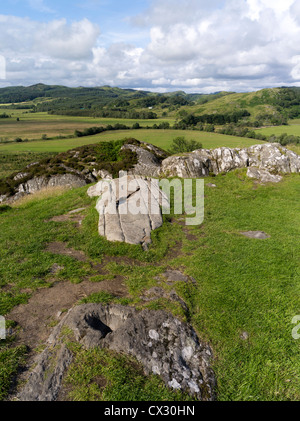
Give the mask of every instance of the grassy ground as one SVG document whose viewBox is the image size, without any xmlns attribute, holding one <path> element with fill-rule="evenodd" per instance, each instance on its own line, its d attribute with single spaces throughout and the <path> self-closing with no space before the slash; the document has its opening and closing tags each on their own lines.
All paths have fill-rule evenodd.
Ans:
<svg viewBox="0 0 300 421">
<path fill-rule="evenodd" d="M 83 137 L 66 139 L 46 140 L 40 140 L 22 143 L 10 143 L 0 144 L 0 154 L 32 152 L 62 152 L 83 145 L 96 143 L 102 141 L 107 141 L 121 139 L 128 137 L 132 137 L 142 141 L 148 142 L 165 149 L 169 148 L 174 138 L 180 136 L 184 136 L 188 139 L 193 139 L 202 143 L 204 148 L 215 148 L 223 146 L 234 147 L 247 147 L 258 143 L 257 140 L 206 132 L 182 130 L 143 130 L 121 130 L 102 133 L 98 135 Z"/>
<path fill-rule="evenodd" d="M 205 179 L 205 183 L 214 182 L 218 188 L 205 188 L 205 219 L 202 225 L 188 228 L 179 223 L 179 218 L 166 218 L 164 225 L 152 234 L 153 242 L 148 252 L 143 252 L 140 247 L 108 242 L 97 234 L 98 214 L 94 208 L 95 200 L 86 196 L 86 187 L 43 198 L 34 198 L 10 208 L 0 208 L 0 314 L 5 315 L 38 291 L 48 291 L 54 279 L 78 284 L 84 279 L 97 280 L 97 273 L 92 263 L 103 263 L 106 258 L 117 259 L 124 255 L 125 261 L 112 260 L 106 266 L 107 278 L 122 276 L 130 294 L 127 302 L 141 307 L 140 293 L 157 283 L 156 278 L 167 268 L 177 268 L 196 279 L 196 285 L 176 284 L 176 290 L 189 306 L 189 320 L 203 339 L 210 343 L 214 352 L 214 369 L 217 376 L 219 400 L 300 400 L 300 355 L 299 342 L 292 337 L 292 318 L 299 313 L 300 205 L 299 200 L 300 184 L 298 175 L 285 176 L 281 184 L 261 186 L 246 178 L 245 171 L 240 171 Z M 99 391 L 96 386 L 97 361 L 107 357 L 101 354 L 83 353 L 77 361 L 88 361 L 92 378 L 79 378 L 81 368 L 75 365 L 69 377 L 72 384 L 72 399 L 82 399 L 88 389 L 98 400 L 107 396 L 105 390 Z M 10 379 L 24 356 L 24 350 L 10 340 L 0 342 L 1 352 L 0 387 L 2 399 L 8 389 Z M 45 252 L 46 245 L 52 241 L 61 242 L 86 254 L 88 261 L 79 261 L 69 256 Z M 71 222 L 44 222 L 53 217 L 83 206 L 88 207 L 80 230 Z M 265 240 L 248 239 L 238 233 L 245 230 L 263 230 L 272 237 Z M 162 308 L 173 312 L 179 317 L 185 318 L 172 304 L 163 299 L 151 303 L 151 308 Z M 142 385 L 148 384 L 148 396 L 141 390 L 142 399 L 155 396 L 155 382 L 141 378 Z M 119 376 L 124 379 L 128 361 L 119 361 L 117 366 L 120 371 Z M 133 398 L 126 387 L 117 396 L 118 400 Z M 89 301 L 110 301 L 110 296 L 95 294 Z M 58 274 L 49 274 L 54 263 L 64 267 Z M 100 373 L 108 382 L 113 374 L 108 371 Z"/>
<path fill-rule="evenodd" d="M 291 120 L 289 124 L 289 125 L 266 127 L 261 129 L 257 129 L 256 131 L 268 136 L 274 135 L 279 136 L 284 133 L 286 133 L 290 135 L 300 136 L 300 121 L 298 120 Z"/>
</svg>

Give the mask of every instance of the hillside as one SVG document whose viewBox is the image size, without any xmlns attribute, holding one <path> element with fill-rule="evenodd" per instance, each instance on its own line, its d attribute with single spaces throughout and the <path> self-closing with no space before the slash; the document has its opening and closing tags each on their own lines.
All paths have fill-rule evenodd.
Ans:
<svg viewBox="0 0 300 421">
<path fill-rule="evenodd" d="M 300 115 L 300 88 L 281 88 L 264 89 L 256 92 L 242 93 L 233 93 L 230 95 L 226 95 L 204 104 L 199 105 L 201 102 L 201 98 L 196 105 L 186 110 L 198 114 L 204 114 L 225 113 L 232 112 L 243 109 L 246 109 L 250 112 L 252 121 L 258 119 L 265 114 L 275 116 L 280 115 L 286 118 L 294 118 Z"/>
</svg>

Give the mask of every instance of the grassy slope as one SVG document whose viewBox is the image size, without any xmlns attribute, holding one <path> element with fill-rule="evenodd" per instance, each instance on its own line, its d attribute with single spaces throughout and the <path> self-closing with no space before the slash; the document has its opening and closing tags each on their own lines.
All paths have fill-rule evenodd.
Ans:
<svg viewBox="0 0 300 421">
<path fill-rule="evenodd" d="M 196 114 L 211 114 L 217 112 L 221 113 L 234 111 L 238 109 L 247 109 L 251 114 L 251 120 L 259 113 L 264 112 L 272 112 L 274 108 L 271 104 L 273 100 L 277 97 L 278 93 L 278 89 L 274 88 L 275 89 L 264 89 L 260 91 L 247 93 L 236 93 L 224 96 L 215 100 L 202 105 L 196 105 L 192 107 L 183 107 L 189 112 L 193 111 Z"/>
<path fill-rule="evenodd" d="M 66 268 L 55 276 L 61 281 L 80 282 L 83 278 L 96 275 L 88 264 L 76 261 L 70 257 L 54 255 L 43 251 L 49 241 L 64 241 L 74 248 L 82 250 L 95 262 L 99 262 L 104 255 L 122 255 L 143 261 L 147 266 L 111 263 L 107 268 L 111 275 L 120 274 L 124 276 L 134 303 L 138 306 L 141 290 L 157 284 L 155 278 L 168 267 L 179 268 L 195 278 L 198 286 L 177 285 L 176 290 L 189 304 L 190 320 L 200 335 L 212 345 L 215 357 L 214 368 L 217 374 L 219 400 L 299 400 L 300 372 L 300 356 L 299 343 L 292 338 L 292 317 L 299 313 L 300 206 L 299 201 L 300 187 L 299 176 L 286 176 L 283 182 L 277 185 L 257 186 L 245 176 L 245 170 L 204 180 L 217 184 L 217 189 L 205 188 L 205 219 L 203 225 L 190 228 L 193 239 L 188 239 L 181 224 L 166 222 L 163 227 L 153 233 L 153 244 L 146 254 L 137 246 L 107 242 L 97 234 L 98 215 L 94 208 L 95 200 L 86 196 L 86 187 L 64 193 L 63 196 L 32 200 L 0 214 L 0 271 L 1 287 L 0 314 L 6 314 L 12 307 L 25 300 L 30 290 L 49 286 L 49 270 L 54 262 Z M 80 233 L 72 223 L 44 222 L 55 215 L 60 215 L 75 208 L 90 205 Z M 242 230 L 263 230 L 272 236 L 266 240 L 250 240 L 238 234 Z M 83 392 L 86 384 L 75 379 L 81 373 L 75 370 L 73 385 L 73 397 Z M 175 241 L 182 241 L 182 254 L 172 260 L 166 252 L 175 246 Z M 159 300 L 150 307 L 175 310 L 169 303 Z M 0 371 L 0 386 L 10 377 L 6 370 L 4 374 Z M 97 366 L 90 357 L 91 370 L 97 371 Z M 250 337 L 245 341 L 239 336 L 245 331 Z M 126 393 L 121 393 L 117 399 L 126 399 Z M 20 357 L 10 354 L 13 363 Z M 1 341 L 2 353 L 6 344 Z"/>
</svg>

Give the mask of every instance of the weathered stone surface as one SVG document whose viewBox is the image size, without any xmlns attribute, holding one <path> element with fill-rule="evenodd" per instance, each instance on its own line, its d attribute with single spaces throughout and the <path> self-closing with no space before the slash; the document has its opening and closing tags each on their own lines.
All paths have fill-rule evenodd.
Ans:
<svg viewBox="0 0 300 421">
<path fill-rule="evenodd" d="M 162 215 L 160 207 L 167 199 L 158 186 L 158 182 L 154 180 L 138 177 L 125 175 L 118 179 L 102 181 L 89 188 L 87 193 L 91 197 L 100 196 L 96 206 L 99 216 L 98 230 L 100 235 L 105 237 L 110 241 L 116 241 L 125 242 L 131 244 L 141 244 L 145 249 L 151 242 L 151 231 L 161 226 L 163 222 Z"/>
<path fill-rule="evenodd" d="M 18 190 L 19 193 L 24 193 L 31 194 L 36 192 L 44 188 L 55 187 L 59 186 L 68 187 L 81 187 L 87 184 L 87 181 L 83 177 L 73 174 L 62 174 L 60 175 L 55 175 L 48 178 L 44 176 L 34 178 L 26 182 L 19 185 Z"/>
<path fill-rule="evenodd" d="M 204 156 L 200 156 L 195 152 L 184 155 L 176 156 L 171 156 L 162 161 L 160 172 L 160 176 L 173 177 L 190 178 L 203 177 L 208 176 L 210 171 L 210 160 L 205 158 Z"/>
<path fill-rule="evenodd" d="M 269 171 L 263 169 L 259 169 L 254 167 L 249 167 L 247 171 L 247 175 L 249 178 L 253 178 L 258 180 L 262 182 L 263 183 L 270 183 L 268 182 L 276 183 L 280 182 L 282 180 L 282 176 L 270 174 Z"/>
<path fill-rule="evenodd" d="M 237 148 L 233 149 L 224 147 L 212 150 L 206 149 L 201 149 L 179 156 L 171 156 L 162 161 L 160 173 L 170 176 L 176 176 L 184 178 L 191 178 L 207 176 L 210 173 L 217 174 L 230 171 L 239 168 L 256 167 L 261 170 L 271 171 L 273 173 L 300 173 L 300 156 L 277 143 L 264 143 L 266 144 L 256 145 L 244 149 Z"/>
<path fill-rule="evenodd" d="M 46 349 L 38 356 L 28 380 L 16 399 L 24 401 L 40 401 L 45 400 L 52 401 L 57 398 L 62 382 L 62 377 L 72 360 L 72 354 L 63 342 L 63 333 L 66 328 L 72 331 L 75 339 L 88 349 L 97 346 L 128 354 L 135 357 L 143 366 L 146 374 L 154 373 L 160 376 L 169 387 L 187 392 L 194 396 L 199 400 L 215 400 L 215 377 L 210 365 L 212 354 L 210 347 L 200 341 L 192 327 L 178 320 L 171 315 L 161 311 L 144 310 L 140 312 L 131 307 L 116 305 L 85 304 L 72 308 L 54 329 L 52 334 L 49 338 Z"/>
<path fill-rule="evenodd" d="M 140 142 L 139 146 L 132 144 L 125 144 L 121 149 L 129 149 L 137 154 L 138 163 L 134 165 L 133 169 L 129 170 L 129 174 L 134 175 L 144 176 L 151 177 L 157 177 L 159 174 L 161 161 L 167 157 L 166 153 L 153 145 L 144 142 Z"/>
<path fill-rule="evenodd" d="M 17 181 L 18 180 L 22 179 L 28 176 L 28 173 L 24 172 L 19 172 L 21 173 L 16 174 L 16 176 L 14 176 L 13 180 Z"/>
<path fill-rule="evenodd" d="M 73 356 L 70 350 L 57 338 L 53 346 L 49 346 L 36 358 L 33 369 L 24 388 L 17 394 L 17 400 L 24 401 L 55 401 L 58 395 L 61 386 L 64 373 L 71 363 Z"/>
<path fill-rule="evenodd" d="M 243 235 L 249 238 L 260 239 L 266 239 L 271 237 L 263 231 L 245 231 L 243 232 L 239 232 Z"/>
<path fill-rule="evenodd" d="M 176 282 L 183 282 L 188 283 L 189 281 L 189 277 L 181 273 L 180 271 L 176 270 L 166 270 L 162 275 L 165 279 L 166 277 L 166 282 L 171 285 L 175 283 Z"/>
<path fill-rule="evenodd" d="M 112 179 L 113 177 L 108 171 L 104 170 L 98 170 L 94 169 L 92 172 L 92 174 L 95 178 L 96 179 Z"/>
</svg>

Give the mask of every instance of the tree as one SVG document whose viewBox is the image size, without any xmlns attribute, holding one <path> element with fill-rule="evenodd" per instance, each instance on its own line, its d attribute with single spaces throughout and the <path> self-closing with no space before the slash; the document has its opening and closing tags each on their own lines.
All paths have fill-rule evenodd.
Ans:
<svg viewBox="0 0 300 421">
<path fill-rule="evenodd" d="M 180 136 L 173 139 L 170 150 L 169 148 L 169 153 L 174 154 L 180 153 L 191 152 L 195 150 L 203 148 L 201 143 L 194 140 L 186 140 L 184 136 Z"/>
</svg>

